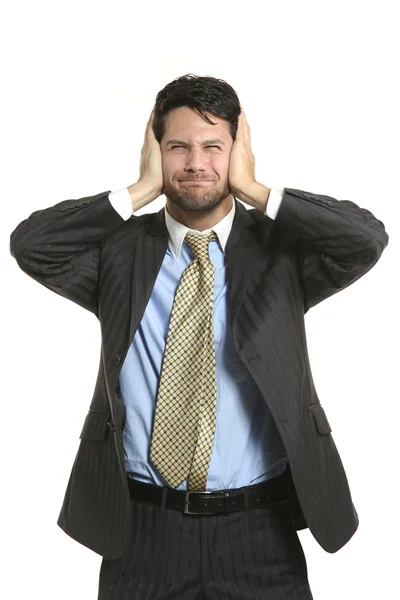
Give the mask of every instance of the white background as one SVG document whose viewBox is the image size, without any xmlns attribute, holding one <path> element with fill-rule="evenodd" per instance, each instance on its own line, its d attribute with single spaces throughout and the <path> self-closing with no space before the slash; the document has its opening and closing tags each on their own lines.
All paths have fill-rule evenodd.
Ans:
<svg viewBox="0 0 400 600">
<path fill-rule="evenodd" d="M 44 288 L 23 273 L 9 253 L 9 237 L 15 226 L 33 212 L 61 201 L 128 186 L 137 180 L 145 127 L 158 91 L 172 80 L 188 72 L 222 78 L 236 89 L 250 125 L 257 180 L 269 187 L 291 187 L 353 201 L 372 212 L 386 227 L 391 241 L 377 265 L 358 282 L 312 309 L 306 316 L 308 344 L 315 385 L 333 429 L 333 435 L 345 467 L 361 526 L 349 543 L 334 555 L 324 552 L 307 529 L 298 533 L 306 555 L 314 600 L 393 599 L 399 594 L 398 571 L 399 503 L 398 484 L 399 325 L 398 321 L 399 231 L 399 25 L 396 2 L 285 2 L 178 2 L 152 3 L 36 0 L 9 3 L 1 18 L 2 92 L 1 96 L 2 178 L 2 299 L 1 522 L 1 596 L 9 600 L 35 597 L 44 600 L 96 600 L 101 557 L 68 537 L 56 523 L 79 442 L 79 436 L 93 393 L 100 355 L 100 329 L 97 319 L 87 311 Z M 156 212 L 166 203 L 164 195 L 137 213 Z"/>
</svg>

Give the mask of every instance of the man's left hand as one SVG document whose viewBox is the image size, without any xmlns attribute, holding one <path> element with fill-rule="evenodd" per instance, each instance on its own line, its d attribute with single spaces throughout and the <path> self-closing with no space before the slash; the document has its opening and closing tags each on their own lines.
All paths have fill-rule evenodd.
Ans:
<svg viewBox="0 0 400 600">
<path fill-rule="evenodd" d="M 233 196 L 252 206 L 263 210 L 268 198 L 270 189 L 257 182 L 255 178 L 255 157 L 251 148 L 251 138 L 250 129 L 243 109 L 241 106 L 241 112 L 239 116 L 237 134 L 231 150 L 228 177 L 229 186 Z"/>
</svg>

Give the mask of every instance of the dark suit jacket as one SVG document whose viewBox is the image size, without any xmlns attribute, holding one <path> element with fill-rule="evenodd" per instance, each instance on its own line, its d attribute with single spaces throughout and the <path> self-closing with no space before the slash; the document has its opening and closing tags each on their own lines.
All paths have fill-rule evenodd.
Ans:
<svg viewBox="0 0 400 600">
<path fill-rule="evenodd" d="M 290 461 L 291 500 L 298 529 L 309 527 L 317 542 L 328 552 L 335 552 L 347 543 L 358 527 L 358 516 L 353 504 L 345 472 L 331 433 L 331 428 L 317 394 L 311 374 L 306 339 L 304 315 L 310 308 L 356 281 L 375 265 L 389 240 L 383 224 L 369 211 L 350 201 L 340 201 L 328 196 L 285 188 L 282 203 L 275 221 L 255 209 L 248 210 L 236 200 L 236 212 L 226 249 L 233 339 L 236 351 L 258 386 L 276 422 Z M 126 354 L 143 315 L 168 245 L 168 238 L 163 207 L 159 212 L 135 216 L 126 221 L 114 210 L 108 198 L 109 190 L 93 196 L 62 201 L 49 208 L 34 212 L 17 226 L 10 237 L 10 251 L 23 271 L 49 289 L 94 313 L 100 322 L 102 337 L 100 363 L 96 385 L 80 437 L 81 441 L 72 469 L 57 525 L 75 540 L 108 559 L 116 558 L 124 551 L 135 528 L 132 522 L 122 436 L 126 413 L 119 387 L 119 374 Z"/>
</svg>

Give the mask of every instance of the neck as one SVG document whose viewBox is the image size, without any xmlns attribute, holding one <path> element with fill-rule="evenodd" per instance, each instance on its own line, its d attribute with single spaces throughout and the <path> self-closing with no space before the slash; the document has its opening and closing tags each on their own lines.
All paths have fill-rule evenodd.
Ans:
<svg viewBox="0 0 400 600">
<path fill-rule="evenodd" d="M 213 209 L 206 211 L 190 211 L 178 206 L 167 197 L 166 200 L 166 208 L 171 217 L 182 224 L 191 229 L 199 231 L 210 229 L 218 223 L 229 213 L 233 206 L 234 201 L 233 196 L 230 194 L 225 198 Z"/>
</svg>

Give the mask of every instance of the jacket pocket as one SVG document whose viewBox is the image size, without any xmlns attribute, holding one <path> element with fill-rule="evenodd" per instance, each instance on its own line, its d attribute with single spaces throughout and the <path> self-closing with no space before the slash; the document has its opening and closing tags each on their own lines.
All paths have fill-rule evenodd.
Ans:
<svg viewBox="0 0 400 600">
<path fill-rule="evenodd" d="M 80 439 L 87 441 L 103 441 L 107 439 L 109 430 L 110 428 L 109 423 L 112 416 L 108 413 L 103 413 L 89 412 L 86 417 L 80 436 Z"/>
<path fill-rule="evenodd" d="M 315 425 L 319 434 L 324 435 L 330 434 L 332 430 L 323 408 L 321 404 L 315 404 L 309 406 L 310 411 L 313 416 Z"/>
</svg>

